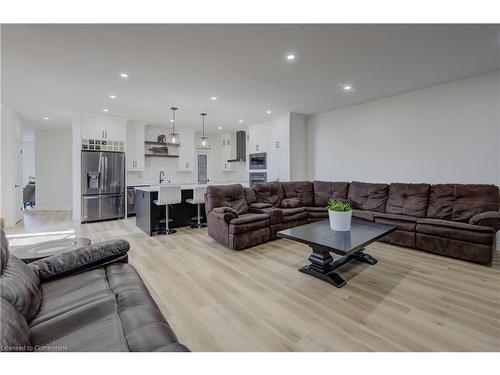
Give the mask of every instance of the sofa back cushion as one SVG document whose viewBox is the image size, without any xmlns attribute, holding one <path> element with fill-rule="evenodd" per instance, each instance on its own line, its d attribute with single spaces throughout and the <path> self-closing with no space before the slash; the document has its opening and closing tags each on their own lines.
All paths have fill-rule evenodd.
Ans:
<svg viewBox="0 0 500 375">
<path fill-rule="evenodd" d="M 34 271 L 22 261 L 16 257 L 10 254 L 6 237 L 2 229 L 0 232 L 1 239 L 0 274 L 0 297 L 8 301 L 24 318 L 28 323 L 38 311 L 41 303 L 41 297 L 40 280 Z"/>
<path fill-rule="evenodd" d="M 262 183 L 257 184 L 254 189 L 258 203 L 267 203 L 271 204 L 276 207 L 280 207 L 281 202 L 284 197 L 282 186 L 280 182 L 268 182 Z"/>
<path fill-rule="evenodd" d="M 425 217 L 427 212 L 430 189 L 430 184 L 417 184 L 391 183 L 389 189 L 389 193 L 386 208 L 386 213 L 404 215 L 416 217 Z"/>
<path fill-rule="evenodd" d="M 254 189 L 251 187 L 244 187 L 244 193 L 247 204 L 248 205 L 252 204 L 253 203 L 257 203 L 257 200 Z"/>
<path fill-rule="evenodd" d="M 206 201 L 207 205 L 206 210 L 208 212 L 217 207 L 230 207 L 235 209 L 240 214 L 244 214 L 248 212 L 248 206 L 245 197 L 242 185 L 240 184 L 234 184 L 230 185 L 211 185 L 207 186 L 207 190 Z"/>
<path fill-rule="evenodd" d="M 281 183 L 285 199 L 297 198 L 301 200 L 303 206 L 312 206 L 314 203 L 314 194 L 313 183 L 306 181 L 300 181 L 296 182 L 283 182 Z"/>
<path fill-rule="evenodd" d="M 330 199 L 336 199 L 347 200 L 348 196 L 349 182 L 339 182 L 317 181 L 313 181 L 314 197 L 314 206 L 319 207 L 323 207 L 327 206 Z"/>
<path fill-rule="evenodd" d="M 431 186 L 431 189 L 427 214 L 428 218 L 467 222 L 473 216 L 479 213 L 487 211 L 498 211 L 499 207 L 499 190 L 497 186 L 493 185 L 461 184 L 439 184 Z"/>
<path fill-rule="evenodd" d="M 385 212 L 385 209 L 388 196 L 389 185 L 385 184 L 355 182 L 351 182 L 349 186 L 348 197 L 354 209 L 365 210 L 379 212 Z"/>
</svg>

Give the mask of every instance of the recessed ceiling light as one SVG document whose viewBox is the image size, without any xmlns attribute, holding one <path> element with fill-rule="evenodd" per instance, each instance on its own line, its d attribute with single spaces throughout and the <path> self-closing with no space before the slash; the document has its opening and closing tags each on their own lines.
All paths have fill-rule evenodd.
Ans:
<svg viewBox="0 0 500 375">
<path fill-rule="evenodd" d="M 120 73 L 120 77 L 124 78 L 124 79 L 128 78 L 128 74 L 126 73 Z"/>
<path fill-rule="evenodd" d="M 292 61 L 296 59 L 296 55 L 292 53 L 288 54 L 287 54 L 286 58 L 288 61 Z"/>
<path fill-rule="evenodd" d="M 109 109 L 105 108 L 104 107 L 103 112 L 109 112 Z"/>
<path fill-rule="evenodd" d="M 351 84 L 345 84 L 341 85 L 343 90 L 347 92 L 349 92 L 353 91 L 353 88 Z"/>
<path fill-rule="evenodd" d="M 114 99 L 116 99 L 116 95 L 109 95 L 109 98 Z"/>
<path fill-rule="evenodd" d="M 273 112 L 271 110 L 267 110 L 266 112 L 267 114 L 271 114 Z"/>
<path fill-rule="evenodd" d="M 218 99 L 217 98 L 216 96 L 212 96 L 211 99 L 212 100 L 214 101 Z"/>
<path fill-rule="evenodd" d="M 244 121 L 240 119 L 239 122 L 239 123 L 243 123 Z"/>
<path fill-rule="evenodd" d="M 44 118 L 42 119 L 47 121 L 51 119 L 48 117 L 42 117 Z"/>
<path fill-rule="evenodd" d="M 218 130 L 222 130 L 222 126 L 218 126 L 217 128 Z"/>
</svg>

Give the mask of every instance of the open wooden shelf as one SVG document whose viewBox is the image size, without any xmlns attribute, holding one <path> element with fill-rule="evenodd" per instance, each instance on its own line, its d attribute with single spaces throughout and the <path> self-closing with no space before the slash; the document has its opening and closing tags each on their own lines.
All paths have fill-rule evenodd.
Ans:
<svg viewBox="0 0 500 375">
<path fill-rule="evenodd" d="M 171 155 L 155 154 L 145 154 L 146 157 L 164 157 L 175 158 L 179 158 L 179 155 Z"/>
<path fill-rule="evenodd" d="M 181 145 L 179 144 L 164 143 L 153 141 L 145 141 L 145 144 L 149 145 L 153 145 L 168 146 L 178 147 Z"/>
</svg>

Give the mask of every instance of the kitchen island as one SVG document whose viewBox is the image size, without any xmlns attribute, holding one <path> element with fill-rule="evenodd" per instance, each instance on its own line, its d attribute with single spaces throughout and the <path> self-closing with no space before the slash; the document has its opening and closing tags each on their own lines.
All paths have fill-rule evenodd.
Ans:
<svg viewBox="0 0 500 375">
<path fill-rule="evenodd" d="M 158 193 L 160 185 L 154 185 L 152 186 L 140 186 L 136 187 L 135 202 L 136 224 L 139 228 L 150 236 L 153 234 L 153 225 L 158 223 L 160 219 L 165 219 L 165 206 L 158 206 L 152 202 L 158 199 Z M 197 216 L 197 205 L 187 203 L 185 199 L 193 198 L 193 191 L 196 186 L 206 186 L 208 185 L 190 184 L 180 184 L 182 201 L 178 204 L 169 205 L 169 216 L 172 221 L 169 224 L 170 229 L 191 225 L 193 217 Z M 200 211 L 203 217 L 202 222 L 206 222 L 205 208 L 203 203 Z M 222 185 L 213 183 L 212 185 Z"/>
</svg>

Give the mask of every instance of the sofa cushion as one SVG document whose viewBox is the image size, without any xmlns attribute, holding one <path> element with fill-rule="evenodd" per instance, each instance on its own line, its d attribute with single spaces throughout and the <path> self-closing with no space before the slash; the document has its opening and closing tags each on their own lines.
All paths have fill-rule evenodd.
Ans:
<svg viewBox="0 0 500 375">
<path fill-rule="evenodd" d="M 387 200 L 389 186 L 385 184 L 367 183 L 357 182 L 353 182 L 349 185 L 348 198 L 355 209 L 365 210 L 377 212 L 385 212 L 385 208 Z"/>
<path fill-rule="evenodd" d="M 251 187 L 243 187 L 245 198 L 247 202 L 247 205 L 258 202 L 257 201 L 257 200 L 254 189 Z"/>
<path fill-rule="evenodd" d="M 328 209 L 325 207 L 306 207 L 306 209 L 308 213 L 308 218 L 320 219 L 327 218 L 328 218 Z"/>
<path fill-rule="evenodd" d="M 281 183 L 276 181 L 272 182 L 261 183 L 257 184 L 254 188 L 255 194 L 258 202 L 265 203 L 269 203 L 276 207 L 279 207 L 282 199 L 284 198 L 284 195 Z"/>
<path fill-rule="evenodd" d="M 297 207 L 295 208 L 280 208 L 281 212 L 282 210 L 283 217 L 293 215 L 300 213 L 307 213 L 306 207 Z"/>
<path fill-rule="evenodd" d="M 269 215 L 262 213 L 248 213 L 246 214 L 241 215 L 237 218 L 235 218 L 230 221 L 230 224 L 235 225 L 245 224 L 253 222 L 260 221 L 264 220 L 265 221 L 269 219 Z"/>
<path fill-rule="evenodd" d="M 248 207 L 243 188 L 241 184 L 233 184 L 231 185 L 211 185 L 207 186 L 207 194 L 206 198 L 207 208 L 206 206 L 207 212 L 211 211 L 214 207 L 232 207 L 240 214 L 248 213 Z"/>
<path fill-rule="evenodd" d="M 36 316 L 30 321 L 30 325 L 36 325 L 42 323 L 59 315 L 62 315 L 83 305 L 86 305 L 98 300 L 113 297 L 106 276 L 105 267 L 92 270 L 51 281 L 44 282 L 42 285 L 42 303 Z"/>
<path fill-rule="evenodd" d="M 338 199 L 347 200 L 348 195 L 349 183 L 347 182 L 340 182 L 318 181 L 313 181 L 314 197 L 314 206 L 326 206 L 331 198 Z"/>
<path fill-rule="evenodd" d="M 288 223 L 293 221 L 306 220 L 308 216 L 308 213 L 305 207 L 299 207 L 297 208 L 282 208 L 281 210 L 283 214 L 283 223 Z"/>
<path fill-rule="evenodd" d="M 229 233 L 237 235 L 257 230 L 264 228 L 268 228 L 270 224 L 269 225 L 269 220 L 266 218 L 265 220 L 261 220 L 244 223 L 236 224 L 230 224 L 229 227 Z"/>
<path fill-rule="evenodd" d="M 26 321 L 20 312 L 8 301 L 0 298 L 0 352 L 10 352 L 28 351 L 31 344 L 29 336 L 29 330 Z"/>
<path fill-rule="evenodd" d="M 374 213 L 376 212 L 371 211 L 367 211 L 356 209 L 352 209 L 352 217 L 362 219 L 368 221 L 374 221 Z"/>
<path fill-rule="evenodd" d="M 301 205 L 308 206 L 313 205 L 314 201 L 314 194 L 313 183 L 308 181 L 299 181 L 295 182 L 283 182 L 281 183 L 284 195 L 284 198 L 299 198 L 302 203 Z M 283 203 L 281 206 L 283 207 Z"/>
<path fill-rule="evenodd" d="M 328 213 L 328 208 L 326 207 L 319 207 L 313 206 L 311 207 L 306 207 L 306 210 L 310 212 L 321 212 Z"/>
<path fill-rule="evenodd" d="M 412 216 L 419 217 L 425 217 L 427 212 L 430 189 L 430 184 L 415 184 L 393 183 L 390 184 L 388 198 L 386 206 L 386 213 Z"/>
<path fill-rule="evenodd" d="M 40 279 L 33 270 L 22 261 L 10 253 L 9 248 L 8 241 L 3 230 L 0 233 L 1 240 L 0 291 L 0 297 L 11 303 L 28 323 L 38 311 L 40 306 L 41 300 Z"/>
<path fill-rule="evenodd" d="M 281 205 L 279 205 L 283 208 L 295 208 L 303 206 L 303 203 L 301 199 L 299 198 L 286 198 L 281 201 Z"/>
<path fill-rule="evenodd" d="M 493 244 L 495 240 L 495 232 L 492 228 L 445 220 L 435 219 L 418 219 L 416 229 L 418 233 L 437 236 L 455 240 L 465 241 L 489 245 Z"/>
<path fill-rule="evenodd" d="M 392 214 L 376 213 L 374 216 L 374 222 L 378 223 L 397 226 L 397 230 L 398 229 L 410 232 L 414 232 L 416 228 L 417 218 L 409 216 Z"/>
<path fill-rule="evenodd" d="M 471 217 L 482 212 L 489 211 L 498 211 L 499 190 L 497 186 L 493 185 L 455 184 L 440 184 L 436 185 L 432 185 L 431 189 L 427 214 L 428 218 L 467 222 Z"/>
<path fill-rule="evenodd" d="M 58 302 L 60 307 L 65 298 L 64 293 L 55 292 L 59 288 L 72 292 L 68 296 L 68 303 L 72 308 L 65 308 L 47 319 L 36 321 L 30 324 L 32 344 L 44 347 L 59 347 L 69 351 L 127 351 L 186 350 L 177 340 L 134 268 L 126 263 L 107 266 L 80 274 L 59 279 L 42 284 L 42 289 L 48 288 L 44 293 L 48 299 L 45 303 Z M 76 288 L 71 285 L 73 281 L 81 287 L 79 292 L 82 297 L 82 303 L 75 303 Z M 91 296 L 95 290 L 103 297 L 92 299 L 84 296 Z M 82 284 L 84 278 L 91 281 L 88 286 Z M 107 286 L 102 289 L 103 283 Z"/>
<path fill-rule="evenodd" d="M 249 210 L 250 208 L 254 209 L 258 209 L 273 208 L 273 206 L 271 204 L 267 203 L 253 203 L 249 205 Z"/>
</svg>

